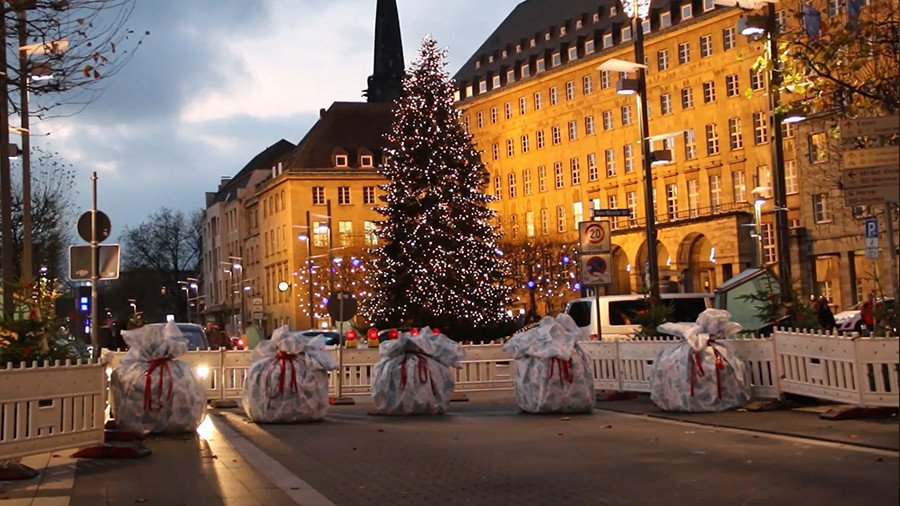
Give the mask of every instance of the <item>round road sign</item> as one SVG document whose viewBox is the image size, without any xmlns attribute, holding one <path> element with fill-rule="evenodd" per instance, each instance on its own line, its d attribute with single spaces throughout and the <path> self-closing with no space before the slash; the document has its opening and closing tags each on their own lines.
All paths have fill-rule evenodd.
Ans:
<svg viewBox="0 0 900 506">
<path fill-rule="evenodd" d="M 108 216 L 101 211 L 96 211 L 96 224 L 97 228 L 96 241 L 101 242 L 107 239 L 111 231 L 111 222 Z M 77 229 L 81 238 L 88 242 L 92 242 L 92 211 L 87 211 L 80 216 L 77 223 Z"/>
<path fill-rule="evenodd" d="M 335 322 L 342 322 L 350 320 L 356 315 L 357 309 L 357 303 L 353 294 L 345 291 L 337 291 L 331 293 L 328 299 L 327 308 L 329 314 Z"/>
</svg>

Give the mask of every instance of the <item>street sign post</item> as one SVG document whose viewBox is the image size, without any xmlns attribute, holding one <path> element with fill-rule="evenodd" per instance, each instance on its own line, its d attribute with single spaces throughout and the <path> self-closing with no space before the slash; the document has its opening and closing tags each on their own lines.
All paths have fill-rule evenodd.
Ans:
<svg viewBox="0 0 900 506">
<path fill-rule="evenodd" d="M 843 163 L 845 169 L 849 169 L 882 166 L 896 166 L 900 161 L 900 149 L 896 146 L 881 147 L 851 150 L 843 152 Z"/>
<path fill-rule="evenodd" d="M 893 188 L 896 192 L 900 193 L 900 165 L 888 166 L 871 167 L 855 169 L 846 169 L 842 171 L 842 184 L 844 189 L 851 189 L 875 186 L 887 186 Z"/>
<path fill-rule="evenodd" d="M 91 280 L 92 276 L 91 267 L 92 249 L 90 245 L 71 245 L 69 248 L 69 255 L 70 259 L 69 266 L 69 275 L 71 280 Z M 120 267 L 120 247 L 116 244 L 110 245 L 98 245 L 99 264 L 97 273 L 98 279 L 118 279 Z"/>
<path fill-rule="evenodd" d="M 585 222 L 579 222 L 579 230 L 580 250 L 582 255 L 590 253 L 608 253 L 611 247 L 610 238 L 610 227 L 608 221 L 587 221 Z"/>
<path fill-rule="evenodd" d="M 629 217 L 631 212 L 630 209 L 592 209 L 592 217 L 596 218 L 607 217 Z"/>
<path fill-rule="evenodd" d="M 900 116 L 895 115 L 891 116 L 871 117 L 856 118 L 843 120 L 840 125 L 842 138 L 865 136 L 889 135 L 898 131 L 898 124 L 900 124 Z"/>
<path fill-rule="evenodd" d="M 854 206 L 862 206 L 883 204 L 888 200 L 895 200 L 898 191 L 898 187 L 880 186 L 871 186 L 869 187 L 844 189 L 844 195 L 845 205 L 849 207 Z"/>
<path fill-rule="evenodd" d="M 96 241 L 101 242 L 107 239 L 111 231 L 111 220 L 106 214 L 98 210 L 96 213 L 96 220 L 97 224 Z M 87 211 L 80 216 L 77 223 L 77 229 L 81 238 L 86 241 L 91 242 L 92 240 L 92 211 Z"/>
<path fill-rule="evenodd" d="M 869 218 L 864 221 L 864 225 L 866 246 L 866 251 L 865 255 L 867 259 L 873 260 L 878 258 L 879 254 L 879 237 L 878 222 L 877 218 Z"/>
<path fill-rule="evenodd" d="M 600 254 L 582 254 L 580 258 L 583 285 L 588 286 L 595 286 L 608 285 L 612 283 L 611 260 L 611 255 L 608 253 Z"/>
<path fill-rule="evenodd" d="M 342 371 L 342 352 L 344 345 L 344 333 L 343 328 L 345 322 L 353 318 L 357 311 L 357 303 L 353 294 L 345 291 L 335 291 L 328 296 L 327 311 L 334 321 L 338 322 L 339 333 L 338 344 L 338 371 Z M 338 374 L 336 389 L 336 396 L 333 403 L 339 405 L 354 404 L 353 399 L 342 395 L 342 380 L 343 374 Z"/>
</svg>

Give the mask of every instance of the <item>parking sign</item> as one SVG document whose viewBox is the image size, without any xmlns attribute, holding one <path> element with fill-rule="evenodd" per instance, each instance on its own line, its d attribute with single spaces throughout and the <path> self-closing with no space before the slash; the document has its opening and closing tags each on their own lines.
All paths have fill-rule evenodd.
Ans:
<svg viewBox="0 0 900 506">
<path fill-rule="evenodd" d="M 878 223 L 877 218 L 869 218 L 864 221 L 865 235 L 866 239 L 873 238 L 878 238 Z"/>
</svg>

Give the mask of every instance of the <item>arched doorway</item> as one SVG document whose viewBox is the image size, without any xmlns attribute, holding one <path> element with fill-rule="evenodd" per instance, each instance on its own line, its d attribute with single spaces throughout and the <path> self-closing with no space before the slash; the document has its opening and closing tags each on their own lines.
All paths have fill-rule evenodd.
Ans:
<svg viewBox="0 0 900 506">
<path fill-rule="evenodd" d="M 613 276 L 613 281 L 607 293 L 612 294 L 632 294 L 630 274 L 628 271 L 628 262 L 627 255 L 621 247 L 617 246 L 613 246 L 611 254 L 611 265 Z"/>
<path fill-rule="evenodd" d="M 644 241 L 639 248 L 635 264 L 632 267 L 632 272 L 635 276 L 635 286 L 638 291 L 643 291 L 647 289 L 648 285 L 649 271 L 648 273 L 649 265 L 647 261 L 647 252 L 646 241 Z M 673 290 L 672 283 L 669 278 L 668 268 L 667 264 L 671 263 L 668 250 L 662 242 L 657 241 L 657 266 L 660 277 L 660 292 L 667 292 L 677 291 L 677 289 Z"/>
<path fill-rule="evenodd" d="M 715 269 L 715 263 L 710 260 L 712 252 L 712 244 L 704 234 L 694 232 L 690 234 L 683 239 L 679 246 L 678 259 L 678 265 L 682 268 L 681 275 L 684 292 L 712 292 L 717 285 Z"/>
</svg>

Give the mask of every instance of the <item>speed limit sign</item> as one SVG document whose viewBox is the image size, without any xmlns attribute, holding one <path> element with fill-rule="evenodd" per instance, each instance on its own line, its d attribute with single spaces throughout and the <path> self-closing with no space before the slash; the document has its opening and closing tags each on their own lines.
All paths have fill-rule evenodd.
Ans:
<svg viewBox="0 0 900 506">
<path fill-rule="evenodd" d="M 579 223 L 579 230 L 580 246 L 582 254 L 589 253 L 606 253 L 610 252 L 611 245 L 610 240 L 610 230 L 609 221 L 605 220 L 603 221 L 587 221 Z"/>
</svg>

